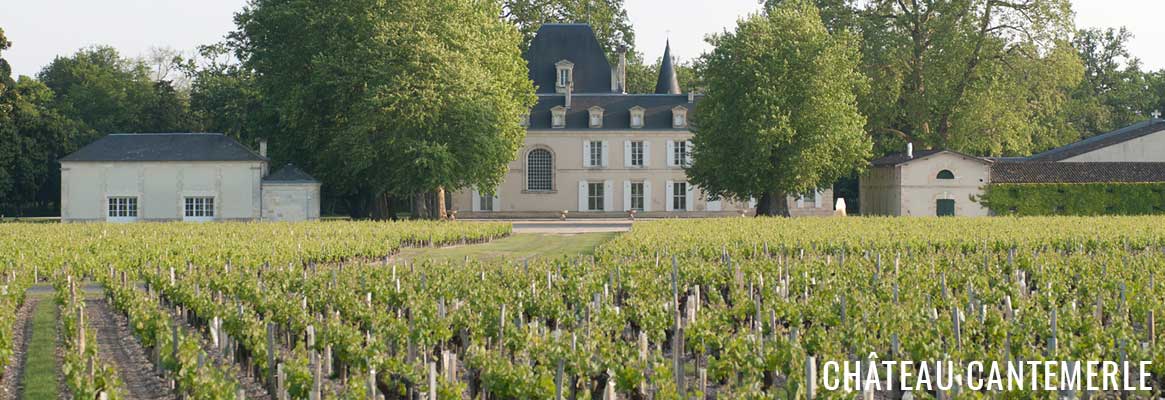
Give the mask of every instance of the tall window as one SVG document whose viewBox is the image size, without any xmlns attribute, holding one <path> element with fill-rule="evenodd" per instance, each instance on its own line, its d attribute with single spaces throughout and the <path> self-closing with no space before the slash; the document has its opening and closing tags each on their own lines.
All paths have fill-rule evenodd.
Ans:
<svg viewBox="0 0 1165 400">
<path fill-rule="evenodd" d="M 638 211 L 644 211 L 644 182 L 631 182 L 630 209 Z"/>
<path fill-rule="evenodd" d="M 527 191 L 553 191 L 553 156 L 547 149 L 534 149 L 528 153 L 527 160 Z"/>
<path fill-rule="evenodd" d="M 672 200 L 672 209 L 678 211 L 687 210 L 687 182 L 673 182 Z"/>
<path fill-rule="evenodd" d="M 941 179 L 946 180 L 955 179 L 955 177 L 952 171 L 943 169 L 937 175 L 937 179 Z"/>
<path fill-rule="evenodd" d="M 558 78 L 558 85 L 563 87 L 567 86 L 569 80 L 569 76 L 570 70 L 563 68 L 558 70 L 559 75 Z"/>
<path fill-rule="evenodd" d="M 481 193 L 479 197 L 479 209 L 482 211 L 493 211 L 493 195 Z"/>
<path fill-rule="evenodd" d="M 138 198 L 129 196 L 108 197 L 108 212 L 107 216 L 113 218 L 134 218 L 138 217 Z"/>
<path fill-rule="evenodd" d="M 215 206 L 213 197 L 186 197 L 184 200 L 184 217 L 189 218 L 213 218 L 215 215 Z"/>
<path fill-rule="evenodd" d="M 604 211 L 604 183 L 600 182 L 589 182 L 587 185 L 588 189 L 587 198 L 588 206 L 588 210 L 593 211 Z"/>
<path fill-rule="evenodd" d="M 632 166 L 640 167 L 644 166 L 644 142 L 640 141 L 631 141 L 630 144 L 630 149 L 631 153 L 630 158 Z"/>
<path fill-rule="evenodd" d="M 676 166 L 688 166 L 689 148 L 688 150 L 687 141 L 675 141 L 673 148 L 673 159 Z"/>
<path fill-rule="evenodd" d="M 589 165 L 593 167 L 598 167 L 603 165 L 603 156 L 602 141 L 591 141 L 589 148 L 589 158 L 590 162 Z"/>
</svg>

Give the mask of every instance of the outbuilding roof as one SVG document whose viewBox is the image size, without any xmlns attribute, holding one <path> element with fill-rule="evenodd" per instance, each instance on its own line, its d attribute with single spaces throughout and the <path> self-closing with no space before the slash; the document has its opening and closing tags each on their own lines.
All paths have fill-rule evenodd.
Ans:
<svg viewBox="0 0 1165 400">
<path fill-rule="evenodd" d="M 1080 141 L 1030 156 L 1029 161 L 1059 161 L 1106 147 L 1165 130 L 1165 120 L 1159 119 L 1152 119 L 1106 133 L 1091 137 Z"/>
<path fill-rule="evenodd" d="M 244 146 L 232 138 L 220 133 L 118 133 L 105 136 L 60 159 L 63 162 L 134 162 L 157 161 L 266 161 L 266 158 Z"/>
<path fill-rule="evenodd" d="M 878 158 L 871 161 L 871 165 L 876 167 L 881 166 L 893 166 L 903 164 L 917 160 L 926 158 L 941 153 L 950 153 L 965 158 L 985 163 L 990 163 L 991 161 L 986 159 L 965 154 L 954 151 L 942 149 L 932 149 L 928 150 L 919 150 L 913 152 L 913 157 L 909 157 L 906 153 L 897 153 Z"/>
<path fill-rule="evenodd" d="M 294 165 L 289 163 L 277 171 L 263 178 L 263 182 L 278 183 L 320 183 L 316 179 L 299 168 Z"/>
<path fill-rule="evenodd" d="M 1165 182 L 1165 163 L 1149 162 L 1042 162 L 1029 161 L 1025 162 L 1001 162 L 993 164 L 991 168 L 991 183 L 1100 183 L 1111 182 L 1134 183 Z"/>
</svg>

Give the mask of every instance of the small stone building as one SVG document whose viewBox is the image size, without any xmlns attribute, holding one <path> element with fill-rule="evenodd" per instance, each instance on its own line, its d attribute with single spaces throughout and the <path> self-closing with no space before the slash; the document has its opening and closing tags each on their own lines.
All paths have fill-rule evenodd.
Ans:
<svg viewBox="0 0 1165 400">
<path fill-rule="evenodd" d="M 270 214 L 282 220 L 314 219 L 319 217 L 319 184 L 298 169 L 268 176 L 268 160 L 265 155 L 265 143 L 261 143 L 259 152 L 255 152 L 226 135 L 215 133 L 152 133 L 148 134 L 110 134 L 61 159 L 61 218 L 67 222 L 92 221 L 124 222 L 143 221 L 210 221 L 255 220 L 266 216 L 267 198 L 271 196 L 274 209 Z M 301 209 L 292 210 L 291 200 L 300 201 Z M 275 192 L 268 196 L 266 190 Z"/>
<path fill-rule="evenodd" d="M 273 221 L 289 221 L 314 220 L 319 218 L 320 202 L 320 182 L 292 164 L 288 164 L 282 168 L 264 178 L 261 183 L 262 189 L 263 219 Z"/>
<path fill-rule="evenodd" d="M 860 179 L 859 190 L 860 209 L 863 215 L 914 216 L 947 216 L 951 215 L 972 216 L 988 215 L 987 209 L 975 202 L 974 198 L 990 180 L 992 162 L 985 159 L 945 150 L 926 150 L 896 154 L 873 160 L 869 169 Z"/>
</svg>

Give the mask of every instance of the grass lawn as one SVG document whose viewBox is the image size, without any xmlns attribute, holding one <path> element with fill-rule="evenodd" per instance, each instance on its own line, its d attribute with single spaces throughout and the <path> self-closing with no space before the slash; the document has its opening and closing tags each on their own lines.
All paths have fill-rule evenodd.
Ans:
<svg viewBox="0 0 1165 400">
<path fill-rule="evenodd" d="M 598 245 L 619 235 L 616 231 L 601 233 L 557 234 L 517 234 L 485 244 L 439 248 L 404 248 L 396 258 L 398 260 L 462 260 L 467 256 L 474 259 L 494 259 L 498 258 L 515 259 L 525 259 L 535 257 L 548 257 L 552 258 L 566 255 L 591 254 Z"/>
<path fill-rule="evenodd" d="M 22 399 L 58 399 L 58 393 L 56 349 L 56 308 L 51 295 L 41 295 L 38 303 L 32 313 L 30 322 L 32 325 L 27 352 L 27 360 L 23 377 L 23 386 Z"/>
</svg>

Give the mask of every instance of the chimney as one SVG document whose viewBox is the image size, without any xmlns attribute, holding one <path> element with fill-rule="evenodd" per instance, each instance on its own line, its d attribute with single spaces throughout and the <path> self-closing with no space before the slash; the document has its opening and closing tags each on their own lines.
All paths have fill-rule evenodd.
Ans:
<svg viewBox="0 0 1165 400">
<path fill-rule="evenodd" d="M 908 159 L 913 159 L 914 157 L 913 149 L 913 145 L 911 141 L 907 143 L 906 151 L 906 155 Z"/>
<path fill-rule="evenodd" d="M 618 93 L 627 93 L 626 86 L 626 58 L 627 46 L 621 45 L 617 48 L 619 59 L 617 69 Z"/>
<path fill-rule="evenodd" d="M 564 106 L 566 109 L 570 109 L 571 105 L 573 86 L 573 82 L 568 83 L 565 89 L 565 99 Z"/>
<path fill-rule="evenodd" d="M 267 157 L 268 144 L 267 139 L 263 138 L 259 140 L 259 155 L 265 158 Z"/>
</svg>

